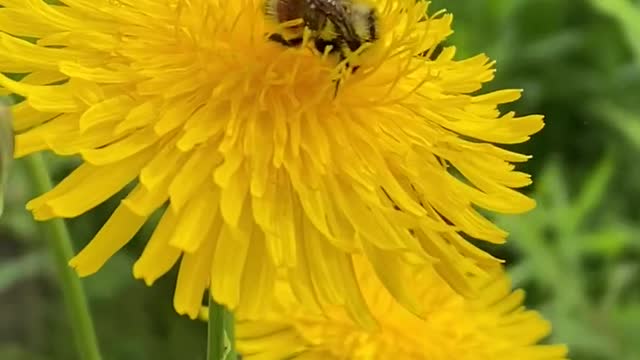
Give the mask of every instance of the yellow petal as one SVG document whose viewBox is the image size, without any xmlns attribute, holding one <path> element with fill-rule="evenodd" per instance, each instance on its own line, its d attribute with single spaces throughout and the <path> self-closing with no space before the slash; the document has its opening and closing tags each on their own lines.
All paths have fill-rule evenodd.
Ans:
<svg viewBox="0 0 640 360">
<path fill-rule="evenodd" d="M 135 263 L 133 269 L 133 274 L 135 278 L 144 280 L 149 287 L 161 276 L 168 272 L 178 259 L 182 252 L 178 249 L 170 245 L 169 241 L 174 233 L 177 217 L 173 212 L 168 210 L 164 214 L 159 222 L 139 259 Z"/>
<path fill-rule="evenodd" d="M 48 147 L 47 138 L 64 135 L 76 128 L 75 127 L 78 120 L 76 114 L 63 114 L 43 124 L 25 132 L 16 135 L 15 140 L 15 152 L 14 157 L 19 158 L 35 152 L 44 150 Z M 47 116 L 43 115 L 41 116 L 33 114 L 38 117 L 32 120 L 36 121 Z"/>
<path fill-rule="evenodd" d="M 187 253 L 193 253 L 197 251 L 206 251 L 200 249 L 200 246 L 208 241 L 206 237 L 212 235 L 205 229 L 210 229 L 211 227 L 220 228 L 222 220 L 219 215 L 217 206 L 211 206 L 218 203 L 220 195 L 220 190 L 216 188 L 210 183 L 204 184 L 200 187 L 198 196 L 191 199 L 180 212 L 180 216 L 176 226 L 175 232 L 170 242 L 171 245 Z"/>
<path fill-rule="evenodd" d="M 114 143 L 98 149 L 91 149 L 82 152 L 82 156 L 86 163 L 99 166 L 120 162 L 141 152 L 148 152 L 158 140 L 158 138 L 151 128 L 144 128 L 133 133 Z"/>
<path fill-rule="evenodd" d="M 175 149 L 176 137 L 168 139 L 161 144 L 161 149 L 155 154 L 153 158 L 142 170 L 140 174 L 140 182 L 150 189 L 156 188 L 158 184 L 170 177 L 173 177 L 177 171 L 181 168 L 184 161 L 190 157 L 191 153 L 184 153 Z"/>
<path fill-rule="evenodd" d="M 28 97 L 27 101 L 31 107 L 39 111 L 56 113 L 61 112 L 76 112 L 82 109 L 82 105 L 75 97 L 71 90 L 71 86 L 67 84 L 61 85 L 51 85 L 45 86 L 25 84 L 14 81 L 5 76 L 0 73 L 0 85 L 8 89 L 17 94 Z"/>
<path fill-rule="evenodd" d="M 211 282 L 210 289 L 216 301 L 225 305 L 230 308 L 235 308 L 240 300 L 240 283 L 242 278 L 248 251 L 250 239 L 254 230 L 247 214 L 243 216 L 244 220 L 238 228 L 232 228 L 228 223 L 223 225 L 217 240 L 211 271 Z"/>
<path fill-rule="evenodd" d="M 201 307 L 205 290 L 209 283 L 210 269 L 210 264 L 213 256 L 213 252 L 215 241 L 206 241 L 203 245 L 202 251 L 191 253 L 185 253 L 182 258 L 175 291 L 174 300 L 174 307 L 179 314 L 186 314 L 193 319 L 197 318 Z"/>
<path fill-rule="evenodd" d="M 93 66 L 90 67 L 82 65 L 76 62 L 62 61 L 59 64 L 59 71 L 66 75 L 78 79 L 82 79 L 102 83 L 126 83 L 141 77 L 137 73 L 123 66 L 119 66 L 111 69 Z"/>
<path fill-rule="evenodd" d="M 133 237 L 147 220 L 147 216 L 141 216 L 131 211 L 125 204 L 121 204 L 114 212 L 109 219 L 95 236 L 82 251 L 71 260 L 69 264 L 74 268 L 80 276 L 87 276 L 92 274 L 99 270 L 109 258 L 130 241 Z"/>
<path fill-rule="evenodd" d="M 24 101 L 15 105 L 11 108 L 14 118 L 14 131 L 19 132 L 26 130 L 34 126 L 39 125 L 51 119 L 57 115 L 57 113 L 47 113 L 38 111 L 31 107 L 28 102 Z"/>
<path fill-rule="evenodd" d="M 283 266 L 292 267 L 296 265 L 296 252 L 297 232 L 293 217 L 293 207 L 294 205 L 292 192 L 288 183 L 284 181 L 278 181 L 278 174 L 271 173 L 273 177 L 267 184 L 264 194 L 260 197 L 256 197 L 252 198 L 252 204 L 253 216 L 257 225 L 259 225 L 266 237 L 266 247 L 271 258 L 277 266 Z"/>
<path fill-rule="evenodd" d="M 266 250 L 264 234 L 260 230 L 255 229 L 251 238 L 241 284 L 241 292 L 240 301 L 236 313 L 243 318 L 256 318 L 263 317 L 271 308 L 273 300 L 273 295 L 276 276 L 276 269 L 272 261 L 269 257 L 264 256 Z"/>
<path fill-rule="evenodd" d="M 176 172 L 175 176 L 170 185 L 169 190 L 172 208 L 177 211 L 181 210 L 185 203 L 196 194 L 197 189 L 207 180 L 210 180 L 213 173 L 213 168 L 221 162 L 221 157 L 216 155 L 214 147 L 203 145 L 195 150 L 181 168 Z"/>
<path fill-rule="evenodd" d="M 364 252 L 371 263 L 372 267 L 380 280 L 399 303 L 415 314 L 422 314 L 422 307 L 418 304 L 417 300 L 412 293 L 411 283 L 405 280 L 412 278 L 413 273 L 410 272 L 411 268 L 403 263 L 402 258 L 389 251 L 383 251 L 363 240 L 362 244 Z M 399 271 L 387 271 L 390 269 L 396 269 Z"/>
<path fill-rule="evenodd" d="M 84 164 L 79 167 L 49 192 L 32 200 L 27 204 L 27 208 L 33 212 L 36 219 L 45 220 L 55 216 L 66 217 L 72 217 L 81 214 L 103 202 L 125 186 L 138 174 L 141 168 L 149 159 L 153 153 L 152 149 L 148 149 L 129 158 L 125 161 L 103 166 Z"/>
<path fill-rule="evenodd" d="M 232 227 L 237 226 L 240 219 L 241 214 L 246 203 L 249 188 L 248 179 L 245 172 L 242 168 L 235 173 L 233 178 L 226 188 L 222 189 L 220 201 L 220 210 L 226 224 Z"/>
</svg>

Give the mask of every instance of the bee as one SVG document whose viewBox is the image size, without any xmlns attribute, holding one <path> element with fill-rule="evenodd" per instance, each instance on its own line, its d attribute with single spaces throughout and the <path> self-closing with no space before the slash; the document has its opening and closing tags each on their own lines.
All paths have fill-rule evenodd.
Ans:
<svg viewBox="0 0 640 360">
<path fill-rule="evenodd" d="M 265 13 L 285 28 L 285 34 L 276 33 L 268 36 L 270 40 L 288 47 L 298 47 L 302 45 L 305 27 L 310 31 L 310 37 L 316 50 L 321 53 L 337 54 L 341 62 L 347 59 L 349 53 L 356 52 L 363 44 L 372 43 L 378 39 L 378 21 L 375 8 L 360 0 L 267 0 L 265 4 Z M 351 71 L 356 71 L 358 67 L 353 67 Z"/>
</svg>

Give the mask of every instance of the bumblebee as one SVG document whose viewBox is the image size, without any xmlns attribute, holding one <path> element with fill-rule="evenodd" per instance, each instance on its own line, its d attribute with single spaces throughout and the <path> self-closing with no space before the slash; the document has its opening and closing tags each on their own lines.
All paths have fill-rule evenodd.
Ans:
<svg viewBox="0 0 640 360">
<path fill-rule="evenodd" d="M 303 36 L 305 27 L 309 30 L 315 49 L 321 53 L 337 54 L 342 62 L 350 52 L 355 52 L 366 43 L 373 43 L 378 37 L 378 23 L 375 8 L 360 0 L 267 0 L 265 4 L 265 13 L 284 27 L 284 34 L 277 33 L 269 35 L 269 39 L 288 47 L 297 47 L 303 44 Z"/>
</svg>

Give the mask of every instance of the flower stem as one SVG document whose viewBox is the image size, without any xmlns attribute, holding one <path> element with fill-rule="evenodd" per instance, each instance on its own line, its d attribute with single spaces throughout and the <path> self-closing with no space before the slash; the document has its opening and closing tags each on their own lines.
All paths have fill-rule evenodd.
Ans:
<svg viewBox="0 0 640 360">
<path fill-rule="evenodd" d="M 225 310 L 224 316 L 225 322 L 225 331 L 227 335 L 229 348 L 227 354 L 226 360 L 237 360 L 238 357 L 235 346 L 235 325 L 234 327 L 235 322 L 233 313 L 229 311 Z"/>
<path fill-rule="evenodd" d="M 62 289 L 64 301 L 67 309 L 69 319 L 79 354 L 79 359 L 86 360 L 102 360 L 99 350 L 92 319 L 90 315 L 88 304 L 80 280 L 67 263 L 73 255 L 73 251 L 70 234 L 63 219 L 53 219 L 40 223 L 43 232 L 49 244 Z M 26 167 L 31 179 L 35 194 L 41 194 L 46 192 L 53 188 L 46 164 L 41 154 L 35 154 L 25 159 Z"/>
<path fill-rule="evenodd" d="M 233 315 L 222 305 L 215 302 L 212 296 L 209 296 L 208 335 L 207 360 L 236 360 L 237 356 L 235 351 L 234 340 L 234 324 Z"/>
</svg>

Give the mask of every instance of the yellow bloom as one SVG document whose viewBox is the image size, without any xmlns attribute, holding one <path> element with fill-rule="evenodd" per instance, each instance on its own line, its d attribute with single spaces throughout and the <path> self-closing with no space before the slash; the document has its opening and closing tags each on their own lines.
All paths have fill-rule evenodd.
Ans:
<svg viewBox="0 0 640 360">
<path fill-rule="evenodd" d="M 472 300 L 455 293 L 433 270 L 421 271 L 411 281 L 426 311 L 419 317 L 409 312 L 394 300 L 374 276 L 370 268 L 358 266 L 358 274 L 363 287 L 363 293 L 380 325 L 378 329 L 367 331 L 358 326 L 340 309 L 327 310 L 327 317 L 302 308 L 284 286 L 279 293 L 278 307 L 263 320 L 253 321 L 240 321 L 236 327 L 237 347 L 245 360 L 258 359 L 352 359 L 356 360 L 373 359 L 474 360 L 558 360 L 566 358 L 567 350 L 564 345 L 539 345 L 538 342 L 549 334 L 551 327 L 537 312 L 525 309 L 522 304 L 525 294 L 520 290 L 511 292 L 510 278 L 501 271 L 496 271 L 489 282 L 482 280 L 478 297 Z"/>
<path fill-rule="evenodd" d="M 348 60 L 360 65 L 356 72 L 345 71 L 332 56 L 318 54 L 309 46 L 287 48 L 265 36 L 278 29 L 263 14 L 263 0 L 64 0 L 63 5 L 49 5 L 41 0 L 0 0 L 0 71 L 29 74 L 17 82 L 0 75 L 0 86 L 27 99 L 14 107 L 17 158 L 46 149 L 61 155 L 81 155 L 83 163 L 54 189 L 27 204 L 37 219 L 77 216 L 97 206 L 133 181 L 136 185 L 100 231 L 70 263 L 82 277 L 94 273 L 133 237 L 154 211 L 163 211 L 162 218 L 132 272 L 150 285 L 180 261 L 174 304 L 178 312 L 196 317 L 207 287 L 217 301 L 248 316 L 258 315 L 269 306 L 276 272 L 285 271 L 300 300 L 311 305 L 342 304 L 363 324 L 371 321 L 352 268 L 352 254 L 365 253 L 392 294 L 413 311 L 420 311 L 406 288 L 407 264 L 432 266 L 460 293 L 473 293 L 473 286 L 465 279 L 465 273 L 479 273 L 498 261 L 467 242 L 464 236 L 501 244 L 507 234 L 477 212 L 476 207 L 509 214 L 530 210 L 535 203 L 513 189 L 530 184 L 528 175 L 514 171 L 513 163 L 529 158 L 491 145 L 521 143 L 543 126 L 542 116 L 500 115 L 497 106 L 520 98 L 517 89 L 475 94 L 494 75 L 493 64 L 484 54 L 463 61 L 453 60 L 455 48 L 446 48 L 436 56 L 433 49 L 450 34 L 451 15 L 440 13 L 426 18 L 427 3 L 413 0 L 376 0 L 380 39 Z M 340 77 L 340 89 L 335 95 L 335 79 Z"/>
</svg>

